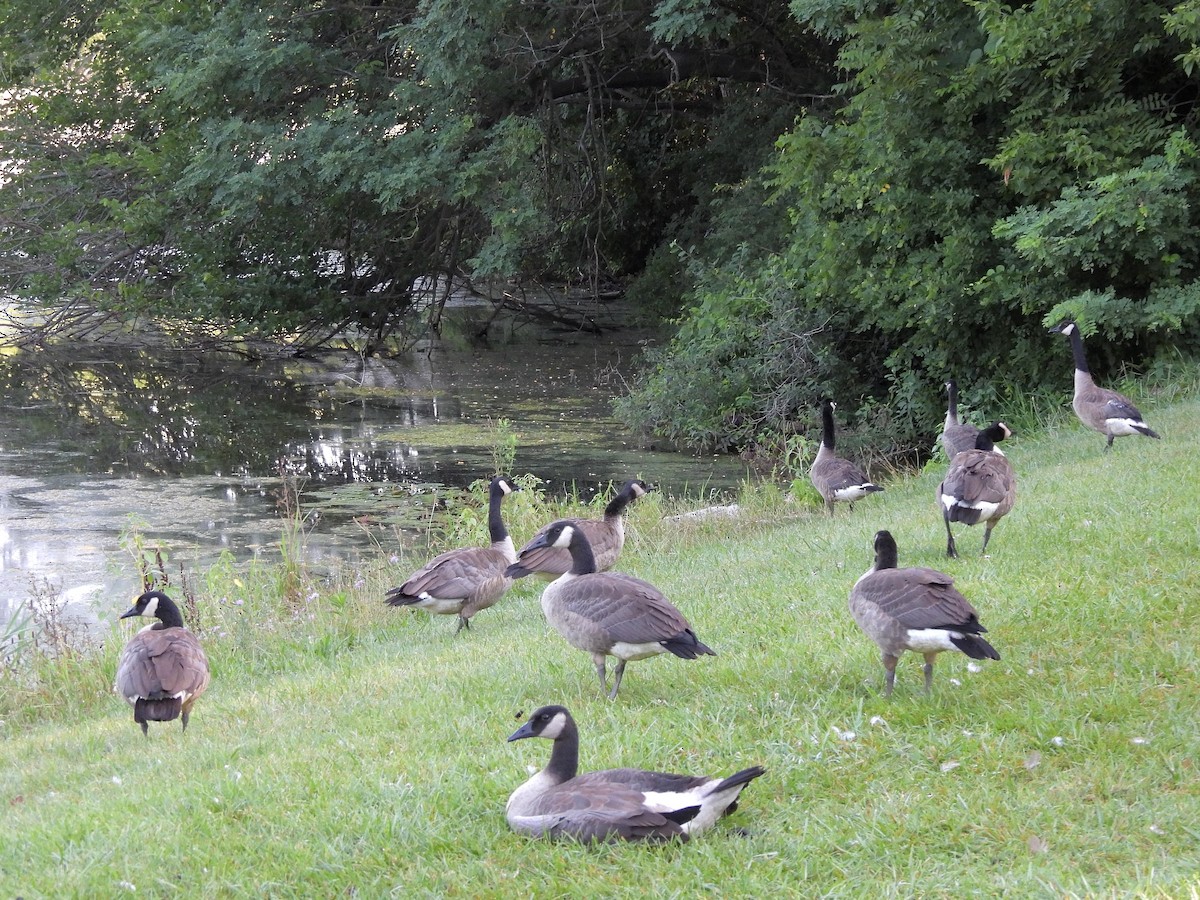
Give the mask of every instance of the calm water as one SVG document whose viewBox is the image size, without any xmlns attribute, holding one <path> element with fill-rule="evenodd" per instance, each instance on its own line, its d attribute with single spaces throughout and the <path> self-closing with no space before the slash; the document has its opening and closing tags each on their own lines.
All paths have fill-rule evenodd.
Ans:
<svg viewBox="0 0 1200 900">
<path fill-rule="evenodd" d="M 76 612 L 125 606 L 139 584 L 123 533 L 135 528 L 145 544 L 164 548 L 172 574 L 182 566 L 193 576 L 226 550 L 240 561 L 278 552 L 283 471 L 300 479 L 303 507 L 313 527 L 306 543 L 307 563 L 318 569 L 361 554 L 385 552 L 418 535 L 414 522 L 429 509 L 439 487 L 461 488 L 492 472 L 495 422 L 503 417 L 520 436 L 513 474 L 538 474 L 553 495 L 575 488 L 586 494 L 637 475 L 676 495 L 733 491 L 746 473 L 737 460 L 644 451 L 609 410 L 646 336 L 628 330 L 612 336 L 536 339 L 488 350 L 426 348 L 394 361 L 367 360 L 349 354 L 250 363 L 233 356 L 89 347 L 0 355 L 0 625 L 44 583 Z"/>
</svg>

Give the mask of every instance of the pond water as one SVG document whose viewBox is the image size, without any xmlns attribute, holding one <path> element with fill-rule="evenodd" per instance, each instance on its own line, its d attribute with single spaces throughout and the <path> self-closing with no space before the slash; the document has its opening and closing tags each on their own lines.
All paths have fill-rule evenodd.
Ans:
<svg viewBox="0 0 1200 900">
<path fill-rule="evenodd" d="M 440 488 L 463 488 L 493 471 L 499 420 L 509 420 L 517 442 L 514 474 L 534 473 L 554 496 L 576 490 L 585 496 L 636 475 L 673 494 L 715 499 L 736 489 L 747 473 L 738 459 L 645 451 L 610 410 L 649 334 L 623 328 L 601 335 L 533 335 L 495 349 L 426 345 L 396 360 L 365 359 L 350 353 L 251 362 L 231 355 L 91 346 L 0 354 L 0 628 L 35 593 L 57 596 L 76 611 L 124 608 L 140 583 L 124 534 L 137 533 L 144 545 L 166 550 L 168 571 L 197 573 L 227 550 L 237 561 L 278 554 L 285 472 L 294 477 L 310 527 L 305 545 L 306 563 L 319 570 L 360 554 L 375 554 L 414 539 Z"/>
</svg>

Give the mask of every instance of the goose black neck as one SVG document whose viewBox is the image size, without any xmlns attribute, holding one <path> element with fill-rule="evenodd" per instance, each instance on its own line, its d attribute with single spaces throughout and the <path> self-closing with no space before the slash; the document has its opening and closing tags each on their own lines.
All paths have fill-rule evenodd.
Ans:
<svg viewBox="0 0 1200 900">
<path fill-rule="evenodd" d="M 1076 370 L 1090 374 L 1090 371 L 1085 354 L 1084 347 L 1081 335 L 1077 324 L 1071 328 L 1069 336 Z"/>
<path fill-rule="evenodd" d="M 823 425 L 822 440 L 822 444 L 830 450 L 835 450 L 835 435 L 834 412 L 832 403 L 826 401 L 822 406 L 822 419 Z"/>
<path fill-rule="evenodd" d="M 1007 433 L 1005 429 L 998 423 L 990 426 L 980 431 L 976 438 L 975 449 L 989 452 L 995 450 L 995 443 L 1004 439 Z"/>
<path fill-rule="evenodd" d="M 576 776 L 578 769 L 578 762 L 579 740 L 577 728 L 573 720 L 568 718 L 561 734 L 553 741 L 551 755 L 545 770 L 554 780 L 556 784 L 560 784 Z"/>
<path fill-rule="evenodd" d="M 160 592 L 156 592 L 157 604 L 155 610 L 155 614 L 164 627 L 183 627 L 184 623 L 178 607 L 170 598 Z"/>
<path fill-rule="evenodd" d="M 951 418 L 957 421 L 957 386 L 954 380 L 947 381 L 948 401 L 948 413 Z"/>
<path fill-rule="evenodd" d="M 875 570 L 893 569 L 898 567 L 898 549 L 895 541 L 890 535 L 877 535 L 875 542 Z"/>
<path fill-rule="evenodd" d="M 575 575 L 591 574 L 597 572 L 597 566 L 592 548 L 587 538 L 576 526 L 574 534 L 568 548 L 572 562 L 570 574 Z"/>
<path fill-rule="evenodd" d="M 631 484 L 621 489 L 606 506 L 604 512 L 604 517 L 607 519 L 615 518 L 621 516 L 631 500 L 633 492 Z"/>
<path fill-rule="evenodd" d="M 502 519 L 501 506 L 505 491 L 497 484 L 491 488 L 489 498 L 488 524 L 491 543 L 499 543 L 509 536 Z"/>
</svg>

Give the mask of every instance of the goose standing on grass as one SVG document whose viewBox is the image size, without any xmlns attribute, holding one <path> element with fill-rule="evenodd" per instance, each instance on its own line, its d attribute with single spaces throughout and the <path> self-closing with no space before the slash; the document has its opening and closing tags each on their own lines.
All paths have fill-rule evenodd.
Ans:
<svg viewBox="0 0 1200 900">
<path fill-rule="evenodd" d="M 121 619 L 140 616 L 157 618 L 158 622 L 145 626 L 126 644 L 118 663 L 114 690 L 133 706 L 135 721 L 147 737 L 149 721 L 170 721 L 180 717 L 185 732 L 193 704 L 205 691 L 211 679 L 208 661 L 198 638 L 186 629 L 177 605 L 161 591 L 148 591 L 138 597 L 131 608 L 121 615 Z"/>
<path fill-rule="evenodd" d="M 602 519 L 575 518 L 566 520 L 583 532 L 590 544 L 595 557 L 597 571 L 606 571 L 614 565 L 623 547 L 625 539 L 624 514 L 629 505 L 649 492 L 649 487 L 640 479 L 629 479 L 605 507 Z M 571 558 L 568 551 L 543 544 L 533 547 L 549 528 L 549 523 L 536 533 L 519 552 L 523 567 L 522 575 L 533 574 L 552 579 L 567 572 L 571 566 Z"/>
<path fill-rule="evenodd" d="M 1061 333 L 1069 337 L 1074 359 L 1074 387 L 1073 408 L 1078 418 L 1085 426 L 1107 436 L 1106 450 L 1111 449 L 1115 437 L 1138 434 L 1157 439 L 1161 436 L 1148 426 L 1136 406 L 1126 397 L 1115 391 L 1097 386 L 1091 376 L 1078 327 L 1073 321 L 1066 321 L 1052 329 L 1052 333 Z"/>
<path fill-rule="evenodd" d="M 684 659 L 694 659 L 700 655 L 716 655 L 714 651 L 698 640 L 689 623 L 674 605 L 653 585 L 631 576 L 613 572 L 597 573 L 593 552 L 583 530 L 568 520 L 561 520 L 554 523 L 521 554 L 536 552 L 544 545 L 569 550 L 572 563 L 569 570 L 545 587 L 540 601 L 546 620 L 572 646 L 591 654 L 603 690 L 607 691 L 606 657 L 618 658 L 609 699 L 616 699 L 627 662 L 668 652 Z M 517 578 L 527 573 L 521 557 L 507 570 Z"/>
<path fill-rule="evenodd" d="M 1010 436 L 1012 432 L 1003 422 L 997 422 L 980 432 L 974 449 L 957 454 L 952 461 L 946 476 L 938 488 L 937 494 L 947 533 L 947 556 L 957 558 L 957 550 L 950 523 L 960 522 L 969 526 L 985 522 L 985 531 L 981 553 L 985 553 L 992 529 L 1014 506 L 1016 495 L 1016 477 L 1010 462 L 994 444 Z"/>
<path fill-rule="evenodd" d="M 506 807 L 506 818 L 514 831 L 536 837 L 568 837 L 584 842 L 624 840 L 665 841 L 675 839 L 685 841 L 712 826 L 720 818 L 735 811 L 741 790 L 766 770 L 756 765 L 724 778 L 672 774 L 626 768 L 577 774 L 579 743 L 578 729 L 566 707 L 547 705 L 535 711 L 524 725 L 508 738 L 509 742 L 537 736 L 554 741 L 549 763 L 511 794 Z"/>
<path fill-rule="evenodd" d="M 834 513 L 834 503 L 838 501 L 847 502 L 852 512 L 853 502 L 871 493 L 884 490 L 884 488 L 869 481 L 865 473 L 856 465 L 836 455 L 835 450 L 835 436 L 834 413 L 837 405 L 832 399 L 824 399 L 821 404 L 822 413 L 823 435 L 819 450 L 810 470 L 810 479 L 824 500 L 826 508 L 831 517 Z"/>
<path fill-rule="evenodd" d="M 424 609 L 433 614 L 453 614 L 459 616 L 455 635 L 465 627 L 469 629 L 469 620 L 474 614 L 495 604 L 511 586 L 513 579 L 505 574 L 505 569 L 516 560 L 514 545 L 502 519 L 501 506 L 503 499 L 518 489 L 504 476 L 494 476 L 489 485 L 488 525 L 491 543 L 489 547 L 462 548 L 441 553 L 416 572 L 402 585 L 386 592 L 385 603 L 394 606 L 410 606 Z"/>
<path fill-rule="evenodd" d="M 955 380 L 950 380 L 944 383 L 948 394 L 948 406 L 941 437 L 944 451 L 948 460 L 952 460 L 959 453 L 974 448 L 979 429 L 959 421 L 957 409 L 957 386 Z"/>
<path fill-rule="evenodd" d="M 934 662 L 938 653 L 957 649 L 973 659 L 1001 659 L 996 650 L 979 635 L 988 631 L 979 623 L 976 609 L 954 588 L 951 576 L 929 568 L 898 568 L 897 543 L 889 531 L 876 532 L 874 540 L 875 563 L 856 583 L 849 594 L 849 606 L 856 623 L 880 648 L 886 675 L 885 696 L 893 692 L 897 662 L 905 650 L 924 654 L 925 693 L 931 693 Z"/>
</svg>

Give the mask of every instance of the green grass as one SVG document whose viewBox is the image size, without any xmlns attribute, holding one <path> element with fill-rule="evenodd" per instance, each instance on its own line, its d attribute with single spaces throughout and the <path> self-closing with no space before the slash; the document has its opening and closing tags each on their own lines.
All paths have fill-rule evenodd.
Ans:
<svg viewBox="0 0 1200 900">
<path fill-rule="evenodd" d="M 661 518 L 676 505 L 654 494 L 634 506 L 622 569 L 658 584 L 720 655 L 691 662 L 665 657 L 630 664 L 617 702 L 602 698 L 589 659 L 546 628 L 529 579 L 455 638 L 453 619 L 384 608 L 381 593 L 423 560 L 413 555 L 275 600 L 274 573 L 218 571 L 200 588 L 204 633 L 215 675 L 184 736 L 176 725 L 152 727 L 147 741 L 110 689 L 122 635 L 93 656 L 46 661 L 0 681 L 0 896 L 593 896 L 1106 896 L 1195 897 L 1200 891 L 1200 712 L 1197 435 L 1200 407 L 1194 393 L 1141 406 L 1165 440 L 1120 439 L 1112 452 L 1070 417 L 1049 415 L 1045 431 L 1016 437 L 1006 447 L 1020 478 L 1017 506 L 993 533 L 990 559 L 979 558 L 980 528 L 959 534 L 960 561 L 944 559 L 944 531 L 932 498 L 944 464 L 898 482 L 829 522 L 817 506 L 789 503 L 768 488 L 746 497 L 744 519 L 673 525 Z M 507 794 L 549 755 L 544 741 L 504 742 L 526 713 L 551 702 L 567 704 L 580 723 L 584 769 L 626 765 L 715 775 L 758 763 L 769 770 L 745 791 L 738 813 L 688 845 L 587 847 L 530 840 L 508 831 L 503 814 Z M 871 537 L 881 527 L 897 535 L 903 565 L 928 565 L 953 573 L 1004 659 L 971 671 L 962 655 L 940 657 L 932 698 L 922 695 L 919 656 L 902 658 L 892 700 L 882 698 L 883 671 L 873 644 L 857 630 L 846 607 L 847 592 L 871 561 Z M 544 510 L 532 495 L 512 503 L 515 540 L 527 538 Z"/>
</svg>

